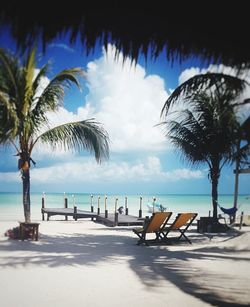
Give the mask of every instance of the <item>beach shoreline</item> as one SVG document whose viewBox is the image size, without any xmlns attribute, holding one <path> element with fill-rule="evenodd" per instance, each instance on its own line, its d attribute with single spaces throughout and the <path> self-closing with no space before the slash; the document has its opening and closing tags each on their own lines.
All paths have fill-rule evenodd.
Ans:
<svg viewBox="0 0 250 307">
<path fill-rule="evenodd" d="M 147 247 L 136 245 L 137 239 L 130 227 L 108 227 L 86 219 L 77 221 L 69 220 L 40 221 L 39 236 L 39 241 L 28 241 L 10 240 L 3 235 L 7 229 L 17 226 L 18 221 L 0 221 L 0 258 L 1 276 L 0 283 L 1 305 L 10 307 L 23 306 L 29 307 L 40 306 L 140 306 L 207 306 L 213 305 L 224 306 L 245 306 L 250 304 L 249 286 L 250 282 L 249 272 L 250 250 L 250 227 L 243 227 L 241 231 L 211 236 L 197 233 L 194 228 L 187 233 L 194 244 L 185 243 L 168 246 L 159 245 Z"/>
<path fill-rule="evenodd" d="M 194 212 L 198 213 L 198 216 L 207 216 L 212 213 L 211 195 L 207 194 L 201 195 L 194 195 L 162 194 L 160 195 L 142 195 L 142 216 L 146 216 L 151 214 L 148 209 L 148 203 L 152 204 L 152 199 L 156 197 L 156 202 L 161 204 L 167 211 L 171 211 L 174 215 L 180 212 Z M 68 203 L 68 208 L 73 208 L 75 204 L 79 210 L 85 210 L 90 211 L 92 202 L 95 211 L 97 211 L 99 195 L 100 197 L 100 212 L 103 213 L 105 209 L 104 201 L 105 195 L 103 194 L 93 194 L 93 198 L 91 202 L 91 194 L 81 193 L 72 194 L 56 193 L 48 193 L 44 194 L 45 200 L 45 208 L 63 208 L 64 206 L 65 197 L 67 197 Z M 22 193 L 8 193 L 0 192 L 0 221 L 4 220 L 9 221 L 15 220 L 19 221 L 24 219 L 22 200 Z M 114 213 L 116 200 L 118 198 L 117 207 L 122 206 L 125 208 L 125 199 L 127 196 L 127 202 L 128 210 L 130 215 L 138 216 L 140 207 L 140 195 L 133 194 L 129 195 L 124 194 L 122 195 L 107 195 L 107 212 Z M 31 193 L 31 219 L 34 221 L 40 221 L 42 217 L 41 212 L 43 194 L 39 193 Z M 250 214 L 250 198 L 245 195 L 239 195 L 238 203 L 239 207 L 237 215 L 239 216 L 242 210 L 246 214 Z M 233 195 L 230 194 L 226 195 L 222 195 L 219 197 L 220 205 L 226 208 L 229 208 L 233 206 Z M 57 217 L 52 217 L 51 220 L 59 218 Z M 219 208 L 217 213 L 222 213 Z"/>
</svg>

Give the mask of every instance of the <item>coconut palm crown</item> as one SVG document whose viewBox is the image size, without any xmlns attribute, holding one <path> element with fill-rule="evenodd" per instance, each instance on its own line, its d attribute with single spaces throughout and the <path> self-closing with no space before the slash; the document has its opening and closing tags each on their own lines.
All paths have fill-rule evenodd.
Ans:
<svg viewBox="0 0 250 307">
<path fill-rule="evenodd" d="M 227 163 L 231 163 L 234 161 L 241 136 L 241 128 L 234 108 L 238 108 L 244 103 L 238 103 L 239 96 L 245 89 L 247 82 L 238 78 L 226 75 L 213 73 L 213 74 L 198 75 L 188 80 L 175 89 L 166 102 L 162 110 L 162 115 L 165 116 L 165 121 L 161 124 L 166 127 L 166 136 L 170 138 L 171 143 L 178 149 L 178 153 L 187 161 L 192 165 L 197 166 L 205 163 L 208 167 L 209 171 L 208 175 L 211 182 L 212 188 L 211 192 L 213 208 L 213 216 L 215 222 L 217 220 L 218 183 L 222 167 Z M 170 113 L 171 108 L 176 104 L 181 102 L 183 110 Z M 170 115 L 174 117 L 170 118 Z"/>
<path fill-rule="evenodd" d="M 94 154 L 97 162 L 107 159 L 109 155 L 109 141 L 108 134 L 100 124 L 93 119 L 86 120 L 64 124 L 56 127 L 50 128 L 48 117 L 48 112 L 55 112 L 63 102 L 65 89 L 74 84 L 80 88 L 78 77 L 83 74 L 82 69 L 78 68 L 65 69 L 52 78 L 45 88 L 41 91 L 41 82 L 48 72 L 49 64 L 44 65 L 37 74 L 36 65 L 36 48 L 32 47 L 22 59 L 20 59 L 9 51 L 1 48 L 0 51 L 0 145 L 7 146 L 13 145 L 19 157 L 18 168 L 21 172 L 23 185 L 23 202 L 25 222 L 30 222 L 30 169 L 31 163 L 35 163 L 31 156 L 34 147 L 38 142 L 50 145 L 53 147 L 60 146 L 65 149 L 69 149 L 79 151 L 86 150 Z"/>
</svg>

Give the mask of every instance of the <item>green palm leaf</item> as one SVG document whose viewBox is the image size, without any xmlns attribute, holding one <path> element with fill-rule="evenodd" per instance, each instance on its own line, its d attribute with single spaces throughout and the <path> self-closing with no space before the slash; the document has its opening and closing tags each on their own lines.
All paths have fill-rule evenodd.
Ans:
<svg viewBox="0 0 250 307">
<path fill-rule="evenodd" d="M 5 143 L 9 139 L 13 140 L 16 136 L 18 131 L 18 127 L 19 121 L 13 103 L 11 103 L 4 93 L 0 92 L 0 123 L 1 121 L 0 130 L 0 143 Z"/>
<path fill-rule="evenodd" d="M 38 91 L 40 89 L 40 85 L 42 80 L 47 73 L 49 69 L 49 63 L 46 64 L 40 68 L 40 69 L 33 82 L 33 92 L 36 97 L 37 90 Z"/>
<path fill-rule="evenodd" d="M 6 93 L 8 93 L 9 97 L 12 97 L 19 98 L 19 104 L 20 102 L 20 95 L 18 87 L 18 83 L 20 75 L 19 72 L 19 64 L 17 60 L 11 53 L 7 52 L 2 48 L 0 48 L 0 90 Z"/>
<path fill-rule="evenodd" d="M 27 116 L 31 106 L 33 97 L 33 82 L 36 65 L 35 59 L 36 53 L 36 48 L 32 48 L 27 58 L 27 62 L 24 68 L 25 88 L 25 93 L 23 101 L 22 112 L 23 116 L 25 117 Z"/>
<path fill-rule="evenodd" d="M 107 134 L 105 130 L 101 127 L 99 123 L 92 120 L 86 120 L 82 121 L 64 124 L 51 129 L 40 136 L 37 140 L 40 139 L 44 143 L 48 144 L 54 148 L 59 146 L 66 150 L 72 150 L 79 151 L 86 150 L 90 152 L 95 154 L 96 161 L 100 163 L 102 159 L 107 159 L 109 156 L 109 147 L 108 143 L 109 139 Z"/>
<path fill-rule="evenodd" d="M 55 111 L 63 101 L 65 90 L 74 84 L 80 89 L 80 84 L 78 80 L 78 76 L 83 74 L 82 69 L 78 68 L 65 69 L 55 76 L 48 84 L 45 89 L 41 88 L 41 82 L 46 75 L 49 68 L 48 64 L 44 65 L 40 70 L 36 76 L 36 48 L 31 48 L 21 60 L 10 52 L 0 48 L 0 144 L 7 145 L 11 143 L 14 147 L 19 157 L 18 166 L 22 174 L 23 190 L 23 202 L 25 221 L 30 222 L 30 168 L 31 154 L 34 147 L 38 140 L 49 144 L 53 147 L 60 146 L 65 149 L 78 151 L 87 150 L 95 155 L 97 162 L 101 162 L 102 159 L 107 159 L 109 154 L 109 141 L 107 133 L 98 122 L 91 120 L 65 124 L 54 128 L 44 133 L 37 138 L 37 136 L 43 127 L 48 125 L 48 111 Z"/>
<path fill-rule="evenodd" d="M 48 111 L 55 111 L 58 106 L 62 103 L 64 97 L 65 89 L 70 87 L 72 82 L 80 89 L 80 85 L 77 78 L 78 75 L 82 75 L 84 74 L 81 68 L 73 68 L 64 70 L 54 77 L 47 86 L 44 90 L 41 96 L 37 99 L 35 108 L 34 107 L 32 116 L 36 117 L 42 115 L 40 116 L 44 116 L 44 113 Z M 37 82 L 43 75 L 41 74 L 37 76 L 38 80 L 34 80 Z M 42 72 L 46 72 L 47 68 L 48 67 L 44 67 Z"/>
</svg>

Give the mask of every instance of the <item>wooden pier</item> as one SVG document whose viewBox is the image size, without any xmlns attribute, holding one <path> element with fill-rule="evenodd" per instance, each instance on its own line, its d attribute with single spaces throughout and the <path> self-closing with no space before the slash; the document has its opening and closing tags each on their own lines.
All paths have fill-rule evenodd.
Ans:
<svg viewBox="0 0 250 307">
<path fill-rule="evenodd" d="M 45 194 L 43 192 L 41 214 L 42 212 L 42 220 L 45 221 L 45 214 L 47 214 L 47 221 L 49 221 L 50 217 L 58 215 L 60 216 L 64 216 L 67 221 L 69 216 L 76 220 L 83 218 L 90 218 L 95 221 L 111 227 L 118 226 L 132 226 L 143 225 L 144 221 L 142 218 L 142 197 L 140 197 L 138 216 L 133 216 L 128 214 L 128 200 L 125 196 L 125 214 L 121 213 L 118 206 L 118 198 L 115 199 L 115 204 L 114 208 L 113 213 L 108 212 L 107 205 L 107 196 L 105 196 L 104 203 L 104 213 L 101 213 L 100 204 L 100 196 L 98 196 L 97 207 L 97 211 L 94 210 L 93 201 L 93 195 L 91 195 L 90 204 L 90 211 L 80 210 L 77 207 L 75 200 L 75 196 L 73 194 L 73 208 L 68 208 L 68 199 L 64 194 L 64 203 L 63 208 L 45 208 Z M 123 209 L 123 206 L 119 207 Z"/>
<path fill-rule="evenodd" d="M 44 215 L 47 214 L 47 222 L 51 216 L 57 216 L 55 215 L 64 216 L 66 221 L 68 216 L 72 216 L 74 220 L 76 220 L 84 218 L 88 218 L 95 219 L 95 221 L 104 224 L 104 225 L 113 227 L 116 226 L 130 226 L 143 225 L 143 220 L 138 217 L 129 215 L 121 214 L 116 213 L 116 214 L 109 213 L 107 218 L 104 213 L 100 213 L 99 215 L 95 212 L 81 210 L 77 210 L 70 208 L 42 208 L 41 211 L 43 219 L 44 221 Z"/>
<path fill-rule="evenodd" d="M 104 225 L 113 227 L 116 226 L 139 226 L 143 225 L 144 221 L 144 220 L 138 217 L 129 215 L 121 214 L 109 214 L 108 217 L 105 217 L 105 214 L 104 214 L 97 215 L 96 220 L 96 221 L 104 224 Z"/>
<path fill-rule="evenodd" d="M 44 221 L 44 214 L 47 214 L 47 221 L 52 216 L 58 215 L 65 216 L 65 218 L 69 216 L 71 216 L 75 219 L 86 218 L 96 218 L 97 214 L 96 212 L 93 212 L 81 210 L 77 210 L 70 208 L 42 208 L 41 211 L 43 218 Z"/>
</svg>

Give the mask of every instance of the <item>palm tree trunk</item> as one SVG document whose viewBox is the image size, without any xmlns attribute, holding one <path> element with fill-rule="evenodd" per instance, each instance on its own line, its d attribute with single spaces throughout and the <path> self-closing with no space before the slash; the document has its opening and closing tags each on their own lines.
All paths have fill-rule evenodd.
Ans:
<svg viewBox="0 0 250 307">
<path fill-rule="evenodd" d="M 238 192 L 239 178 L 240 160 L 240 141 L 238 141 L 237 145 L 236 160 L 235 175 L 235 179 L 234 196 L 234 208 L 237 208 L 238 196 Z M 234 221 L 235 222 L 236 217 L 236 213 L 232 216 L 230 216 L 230 223 L 231 225 Z"/>
<path fill-rule="evenodd" d="M 210 171 L 211 180 L 212 188 L 212 195 L 213 213 L 213 218 L 214 222 L 217 222 L 218 220 L 217 214 L 218 214 L 217 210 L 218 206 L 217 202 L 218 200 L 218 185 L 220 174 L 219 167 L 219 163 L 216 161 L 214 161 L 212 169 Z"/>
<path fill-rule="evenodd" d="M 217 219 L 217 213 L 218 215 L 217 208 L 218 192 L 218 178 L 216 179 L 212 179 L 212 196 L 213 212 L 213 219 L 216 223 Z"/>
<path fill-rule="evenodd" d="M 23 170 L 22 172 L 23 190 L 23 204 L 24 212 L 25 222 L 28 223 L 31 221 L 30 218 L 31 214 L 30 216 L 30 176 L 29 167 L 27 170 Z"/>
</svg>

